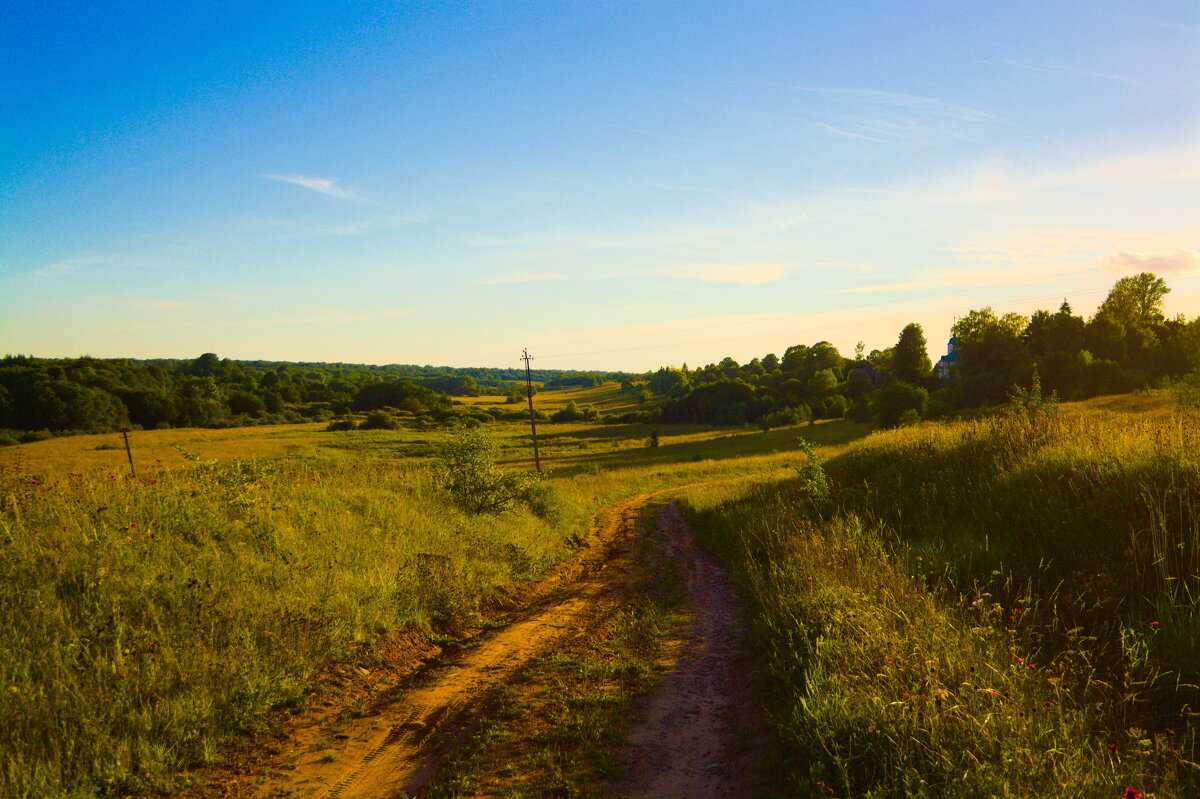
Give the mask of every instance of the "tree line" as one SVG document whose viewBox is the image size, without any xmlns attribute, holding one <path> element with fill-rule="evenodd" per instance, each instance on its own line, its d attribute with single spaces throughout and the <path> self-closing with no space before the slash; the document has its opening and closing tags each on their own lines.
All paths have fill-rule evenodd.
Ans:
<svg viewBox="0 0 1200 799">
<path fill-rule="evenodd" d="M 452 396 L 505 395 L 524 388 L 524 369 L 466 368 L 420 366 L 236 361 L 206 353 L 193 360 L 148 360 L 91 358 L 49 359 L 11 354 L 0 360 L 0 432 L 0 442 L 9 443 L 66 432 L 106 432 L 129 428 L 212 427 L 325 420 L 354 411 L 369 411 L 388 406 L 416 415 L 446 413 Z M 540 369 L 532 372 L 537 383 L 571 380 L 581 376 L 589 382 L 624 377 L 624 373 L 597 373 Z"/>
<path fill-rule="evenodd" d="M 1118 279 L 1091 319 L 1076 315 L 1067 300 L 1055 311 L 1039 310 L 1028 316 L 1015 313 L 996 314 L 990 306 L 970 311 L 952 326 L 948 355 L 936 370 L 928 354 L 926 336 L 919 323 L 906 324 L 893 347 L 865 353 L 861 342 L 851 358 L 826 341 L 789 347 L 781 358 L 771 353 L 742 365 L 730 357 L 697 369 L 662 367 L 626 389 L 645 392 L 642 409 L 628 419 L 708 423 L 722 425 L 758 424 L 766 429 L 819 419 L 845 417 L 890 426 L 1003 403 L 1015 386 L 1031 386 L 1036 371 L 1044 388 L 1067 400 L 1151 388 L 1200 369 L 1200 319 L 1165 318 L 1161 301 L 1170 290 L 1162 278 L 1146 273 Z"/>
</svg>

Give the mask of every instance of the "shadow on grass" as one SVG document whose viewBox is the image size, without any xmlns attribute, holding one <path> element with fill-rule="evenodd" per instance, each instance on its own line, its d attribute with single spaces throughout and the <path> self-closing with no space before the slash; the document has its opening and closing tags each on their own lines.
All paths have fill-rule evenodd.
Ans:
<svg viewBox="0 0 1200 799">
<path fill-rule="evenodd" d="M 718 432 L 721 428 L 692 425 L 641 424 L 598 427 L 591 431 L 563 432 L 563 438 L 585 438 L 591 435 L 596 438 L 616 440 L 648 441 L 652 432 L 658 431 L 660 443 L 657 447 L 644 446 L 599 452 L 557 453 L 542 454 L 543 465 L 565 476 L 601 469 L 621 469 L 709 460 L 727 460 L 790 451 L 799 452 L 796 441 L 802 437 L 815 443 L 818 447 L 843 445 L 868 434 L 872 429 L 870 425 L 838 420 L 807 426 L 780 429 L 767 432 L 725 428 L 727 434 L 695 440 L 675 441 L 671 439 L 706 432 Z M 532 463 L 532 457 L 506 460 L 506 465 L 517 466 Z"/>
</svg>

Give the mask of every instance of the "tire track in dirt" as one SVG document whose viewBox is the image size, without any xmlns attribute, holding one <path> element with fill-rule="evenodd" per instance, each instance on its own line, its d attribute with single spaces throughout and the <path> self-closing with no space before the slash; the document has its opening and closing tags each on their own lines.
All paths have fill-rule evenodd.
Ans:
<svg viewBox="0 0 1200 799">
<path fill-rule="evenodd" d="M 307 751 L 285 771 L 271 769 L 271 778 L 250 795 L 258 797 L 283 796 L 319 799 L 391 799 L 419 792 L 442 765 L 451 751 L 471 734 L 491 695 L 532 659 L 550 651 L 558 640 L 583 632 L 613 602 L 603 600 L 628 589 L 635 544 L 641 532 L 641 514 L 652 494 L 643 494 L 622 501 L 601 517 L 574 559 L 560 573 L 538 586 L 542 605 L 502 629 L 476 636 L 478 643 L 430 674 L 428 678 L 363 719 L 343 719 L 320 730 L 333 745 L 320 751 Z"/>
<path fill-rule="evenodd" d="M 610 786 L 610 796 L 664 799 L 711 799 L 760 795 L 760 786 L 754 776 L 756 755 L 752 744 L 762 736 L 759 717 L 749 711 L 751 690 L 744 666 L 743 638 L 734 591 L 722 568 L 699 543 L 673 501 L 659 510 L 657 531 L 677 569 L 692 619 L 676 669 L 643 706 L 644 719 L 629 733 L 626 757 L 630 767 L 624 780 Z"/>
</svg>

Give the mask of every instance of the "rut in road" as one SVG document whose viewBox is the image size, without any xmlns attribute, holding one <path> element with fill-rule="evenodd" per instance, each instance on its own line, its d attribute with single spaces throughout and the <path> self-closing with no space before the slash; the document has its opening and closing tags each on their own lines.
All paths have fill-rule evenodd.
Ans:
<svg viewBox="0 0 1200 799">
<path fill-rule="evenodd" d="M 609 788 L 613 796 L 653 799 L 710 799 L 759 795 L 753 742 L 762 736 L 758 715 L 746 711 L 753 706 L 743 661 L 743 638 L 733 589 L 722 568 L 699 544 L 674 502 L 659 509 L 657 533 L 676 565 L 692 620 L 686 635 L 684 649 L 673 673 L 644 706 L 644 720 L 631 731 L 626 758 L 630 769 L 625 779 Z"/>
</svg>

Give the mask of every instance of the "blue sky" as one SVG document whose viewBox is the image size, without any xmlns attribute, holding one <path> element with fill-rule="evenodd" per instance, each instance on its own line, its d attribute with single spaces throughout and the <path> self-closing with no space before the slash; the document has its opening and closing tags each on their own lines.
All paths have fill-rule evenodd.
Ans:
<svg viewBox="0 0 1200 799">
<path fill-rule="evenodd" d="M 538 3 L 8 3 L 0 23 L 0 352 L 56 356 L 194 357 L 203 352 L 247 359 L 513 366 L 525 346 L 548 368 L 650 369 L 660 365 L 749 358 L 826 338 L 844 350 L 890 346 L 909 321 L 921 322 L 937 355 L 955 316 L 984 305 L 1026 312 L 1070 299 L 1077 312 L 1091 313 L 1117 277 L 1149 269 L 1168 279 L 1167 312 L 1200 316 L 1200 9 L 1196 2 L 865 2 L 859 3 L 559 2 Z"/>
</svg>

